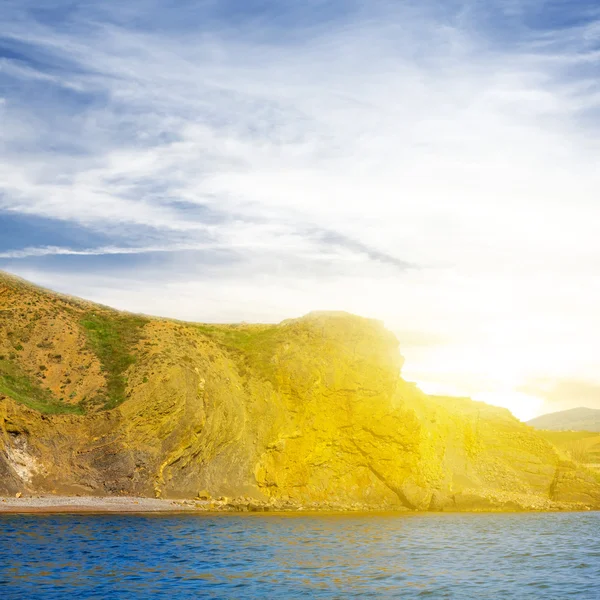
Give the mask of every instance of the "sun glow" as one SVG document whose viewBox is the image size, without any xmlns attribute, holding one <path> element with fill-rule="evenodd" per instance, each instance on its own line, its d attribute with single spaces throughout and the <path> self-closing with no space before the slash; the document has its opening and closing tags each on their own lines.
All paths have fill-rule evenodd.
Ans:
<svg viewBox="0 0 600 600">
<path fill-rule="evenodd" d="M 405 378 L 416 382 L 425 393 L 438 395 L 466 397 L 492 405 L 508 409 L 517 419 L 527 421 L 547 411 L 545 394 L 538 395 L 526 389 L 528 382 L 540 377 L 550 365 L 556 374 L 560 371 L 560 361 L 542 348 L 526 345 L 514 345 L 490 343 L 484 344 L 477 340 L 466 343 L 452 343 L 448 340 L 445 344 L 407 348 L 403 353 L 407 360 L 401 372 Z M 397 336 L 402 341 L 402 332 Z"/>
<path fill-rule="evenodd" d="M 476 395 L 473 399 L 482 401 L 492 405 L 507 408 L 514 416 L 523 421 L 529 420 L 535 417 L 539 414 L 544 401 L 540 398 L 513 390 L 515 389 L 507 389 L 488 393 L 484 392 Z"/>
<path fill-rule="evenodd" d="M 508 386 L 490 391 L 468 392 L 469 386 L 454 385 L 442 383 L 421 381 L 417 383 L 420 389 L 428 394 L 434 395 L 468 397 L 476 401 L 480 401 L 492 405 L 508 409 L 515 417 L 522 421 L 527 421 L 539 415 L 542 410 L 544 402 L 542 398 L 516 391 L 517 386 L 511 387 Z"/>
</svg>

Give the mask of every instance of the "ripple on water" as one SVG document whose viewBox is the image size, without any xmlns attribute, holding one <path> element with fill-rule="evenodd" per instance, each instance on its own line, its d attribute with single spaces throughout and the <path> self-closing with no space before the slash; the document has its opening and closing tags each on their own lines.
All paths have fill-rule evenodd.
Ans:
<svg viewBox="0 0 600 600">
<path fill-rule="evenodd" d="M 194 598 L 454 598 L 600 598 L 600 513 L 593 513 L 540 514 L 417 515 L 259 515 L 239 516 L 175 515 L 0 515 L 0 598 Z"/>
</svg>

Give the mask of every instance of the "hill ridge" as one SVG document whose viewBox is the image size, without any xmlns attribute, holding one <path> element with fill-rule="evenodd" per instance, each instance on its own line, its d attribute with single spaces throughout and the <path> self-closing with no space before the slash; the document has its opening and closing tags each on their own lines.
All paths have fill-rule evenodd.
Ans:
<svg viewBox="0 0 600 600">
<path fill-rule="evenodd" d="M 579 407 L 545 414 L 528 421 L 528 424 L 538 429 L 555 430 L 555 431 L 566 430 L 583 430 L 600 432 L 600 409 L 595 409 L 587 407 Z"/>
<path fill-rule="evenodd" d="M 0 493 L 156 496 L 168 498 L 211 498 L 206 506 L 244 510 L 251 506 L 267 507 L 420 510 L 496 510 L 600 508 L 600 477 L 567 456 L 504 409 L 458 398 L 430 397 L 402 379 L 399 341 L 378 321 L 343 313 L 317 312 L 277 324 L 208 324 L 184 322 L 128 313 L 65 296 L 5 277 L 7 291 L 0 296 Z"/>
</svg>

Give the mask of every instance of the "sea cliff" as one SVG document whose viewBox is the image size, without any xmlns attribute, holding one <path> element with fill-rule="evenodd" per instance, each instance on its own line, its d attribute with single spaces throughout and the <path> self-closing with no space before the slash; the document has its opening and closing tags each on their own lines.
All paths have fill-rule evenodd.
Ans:
<svg viewBox="0 0 600 600">
<path fill-rule="evenodd" d="M 0 274 L 0 494 L 122 495 L 198 500 L 198 507 L 223 510 L 312 509 L 395 510 L 530 510 L 600 508 L 600 476 L 574 461 L 506 410 L 465 399 L 428 396 L 401 378 L 402 360 L 397 339 L 378 322 L 343 313 L 316 313 L 275 325 L 207 325 L 133 315 L 43 290 L 11 276 Z"/>
</svg>

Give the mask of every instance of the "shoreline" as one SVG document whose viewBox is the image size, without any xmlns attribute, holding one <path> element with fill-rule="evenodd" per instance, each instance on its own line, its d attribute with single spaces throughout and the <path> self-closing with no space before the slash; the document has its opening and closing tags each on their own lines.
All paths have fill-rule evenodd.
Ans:
<svg viewBox="0 0 600 600">
<path fill-rule="evenodd" d="M 170 512 L 197 512 L 198 508 L 195 503 L 187 501 L 134 497 L 58 496 L 39 496 L 35 497 L 0 497 L 0 514 L 53 513 L 145 513 Z"/>
<path fill-rule="evenodd" d="M 504 507 L 464 510 L 420 511 L 403 510 L 338 507 L 297 506 L 293 507 L 269 506 L 264 504 L 244 509 L 224 503 L 220 506 L 211 501 L 182 499 L 161 499 L 141 497 L 115 496 L 111 497 L 89 496 L 30 496 L 28 497 L 0 497 L 0 514 L 122 514 L 181 513 L 201 515 L 263 515 L 267 514 L 276 515 L 354 515 L 358 514 L 383 515 L 422 515 L 443 514 L 447 515 L 458 514 L 505 514 L 575 512 L 598 512 L 592 508 L 583 506 L 561 507 L 552 507 L 520 509 Z"/>
</svg>

